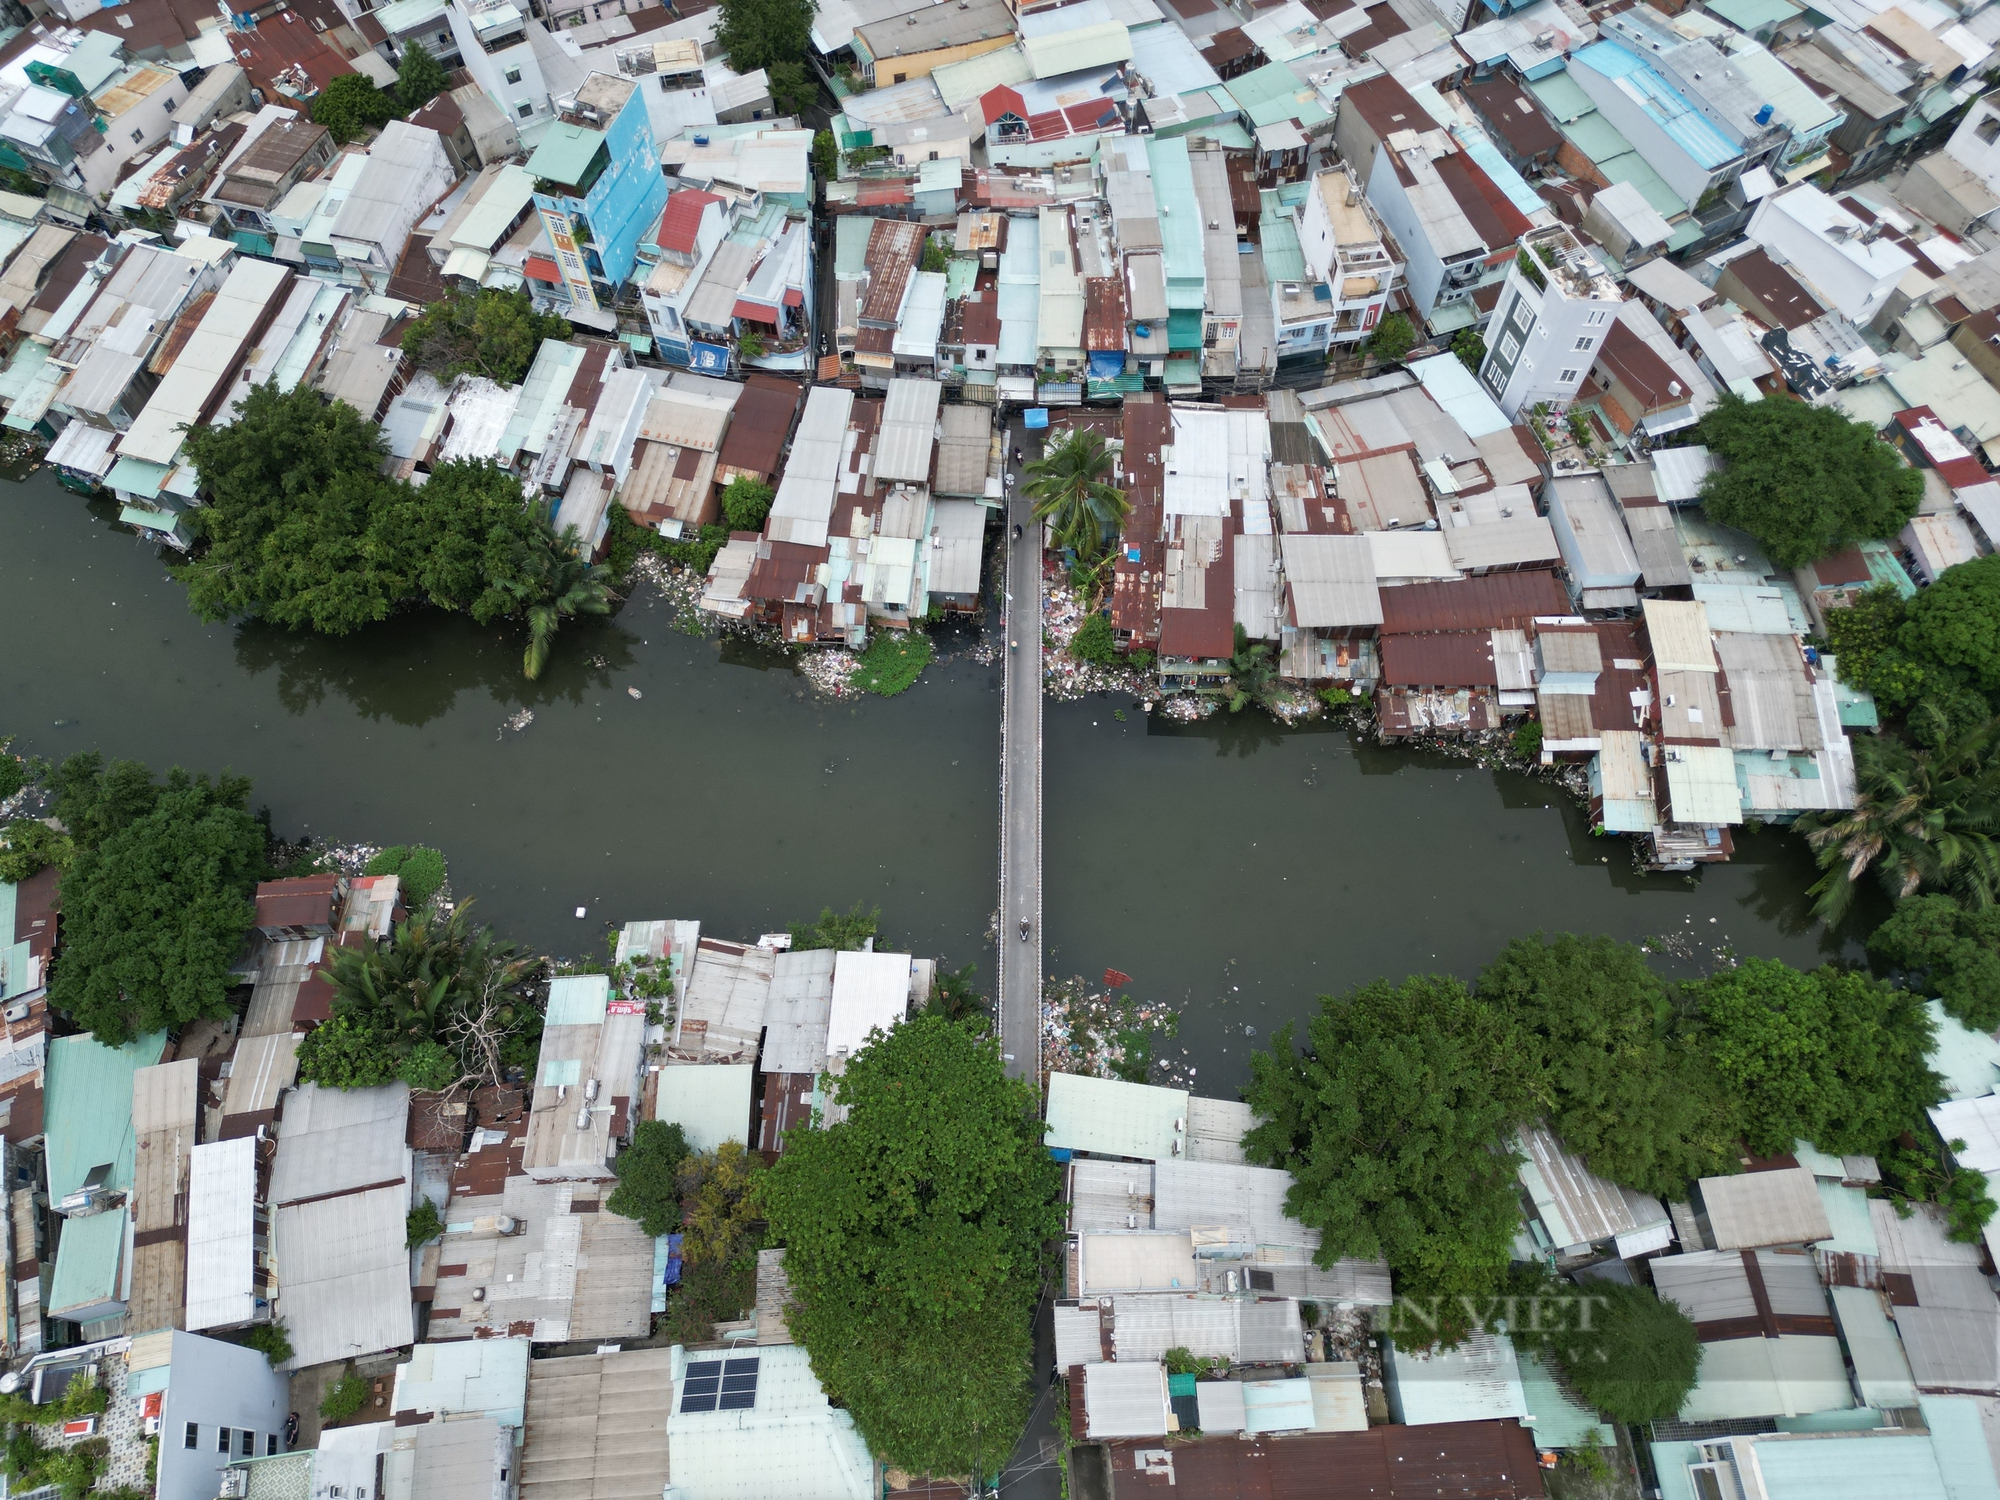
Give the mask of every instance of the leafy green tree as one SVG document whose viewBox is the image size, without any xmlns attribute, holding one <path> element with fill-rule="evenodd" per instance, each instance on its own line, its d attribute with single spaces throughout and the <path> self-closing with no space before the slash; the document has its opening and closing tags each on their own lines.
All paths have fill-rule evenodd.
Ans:
<svg viewBox="0 0 2000 1500">
<path fill-rule="evenodd" d="M 604 1205 L 610 1211 L 638 1222 L 646 1235 L 654 1237 L 674 1231 L 681 1224 L 680 1172 L 691 1152 L 680 1124 L 644 1119 L 635 1126 L 632 1144 L 615 1157 L 612 1165 L 619 1181 Z"/>
<path fill-rule="evenodd" d="M 1279 691 L 1278 664 L 1272 647 L 1265 641 L 1252 642 L 1244 626 L 1239 623 L 1234 626 L 1234 649 L 1229 664 L 1228 708 L 1232 714 L 1253 703 L 1268 707 Z"/>
<path fill-rule="evenodd" d="M 1536 1266 L 1517 1276 L 1507 1329 L 1517 1347 L 1536 1351 L 1550 1360 L 1584 1404 L 1615 1421 L 1634 1424 L 1668 1419 L 1677 1415 L 1697 1381 L 1703 1351 L 1695 1326 L 1678 1306 L 1642 1286 L 1596 1283 L 1584 1288 L 1558 1281 Z"/>
<path fill-rule="evenodd" d="M 1921 663 L 1910 657 L 1901 644 L 1901 629 L 1907 617 L 1904 601 L 1895 586 L 1884 583 L 1860 593 L 1849 607 L 1829 610 L 1826 615 L 1828 642 L 1837 658 L 1838 676 L 1845 681 L 1872 694 L 1883 712 L 1899 713 L 1930 692 L 1934 682 Z"/>
<path fill-rule="evenodd" d="M 1394 363 L 1401 361 L 1415 345 L 1418 337 L 1416 329 L 1409 318 L 1401 312 L 1392 312 L 1380 320 L 1367 345 L 1370 354 L 1377 362 Z"/>
<path fill-rule="evenodd" d="M 345 144 L 369 130 L 383 125 L 398 116 L 398 100 L 394 95 L 383 92 L 365 75 L 351 72 L 335 76 L 312 102 L 311 117 L 315 122 L 326 127 L 338 143 Z"/>
<path fill-rule="evenodd" d="M 796 115 L 811 107 L 819 97 L 819 84 L 804 62 L 792 59 L 778 61 L 767 65 L 767 77 L 774 104 L 781 114 Z"/>
<path fill-rule="evenodd" d="M 1800 1138 L 1831 1154 L 1875 1154 L 1883 1150 L 1942 1096 L 1942 1084 L 1926 1063 L 1934 1029 L 1920 997 L 1890 988 L 1866 974 L 1827 966 L 1805 973 L 1775 960 L 1753 959 L 1686 987 L 1697 1009 L 1703 1047 L 1719 1080 L 1736 1102 L 1746 1142 L 1757 1154 L 1787 1153 Z"/>
<path fill-rule="evenodd" d="M 990 1004 L 988 997 L 978 990 L 975 977 L 977 965 L 969 963 L 956 970 L 938 969 L 934 976 L 932 990 L 926 1005 L 926 1013 L 955 1021 L 984 1020 L 988 1013 Z"/>
<path fill-rule="evenodd" d="M 554 637 L 565 620 L 581 615 L 608 615 L 614 600 L 608 566 L 587 561 L 574 525 L 566 528 L 559 538 L 548 526 L 542 526 L 516 552 L 516 576 L 504 585 L 524 607 L 529 636 L 523 659 L 523 675 L 531 680 L 538 678 L 545 666 Z"/>
<path fill-rule="evenodd" d="M 397 1074 L 411 1089 L 423 1092 L 444 1092 L 453 1088 L 461 1079 L 460 1060 L 456 1054 L 439 1042 L 428 1039 L 415 1043 L 402 1059 Z"/>
<path fill-rule="evenodd" d="M 1983 696 L 1991 703 L 2000 703 L 2000 554 L 1993 554 L 1947 568 L 1931 587 L 1919 590 L 1907 603 L 1897 641 L 1910 658 Z"/>
<path fill-rule="evenodd" d="M 1078 628 L 1069 642 L 1068 652 L 1073 658 L 1093 665 L 1108 666 L 1115 664 L 1118 656 L 1116 636 L 1111 620 L 1101 612 L 1093 611 Z"/>
<path fill-rule="evenodd" d="M 360 1376 L 352 1373 L 343 1375 L 331 1385 L 319 1408 L 322 1419 L 329 1425 L 337 1424 L 359 1413 L 366 1406 L 370 1393 L 369 1381 Z"/>
<path fill-rule="evenodd" d="M 211 502 L 187 512 L 204 548 L 174 571 L 187 586 L 195 614 L 213 623 L 241 614 L 259 614 L 282 625 L 340 635 L 385 618 L 413 591 L 406 567 L 371 544 L 370 527 L 394 487 L 379 470 L 386 453 L 378 428 L 345 403 L 328 401 L 305 384 L 283 394 L 271 382 L 251 390 L 233 424 L 190 428 L 183 449 L 199 471 Z"/>
<path fill-rule="evenodd" d="M 739 1142 L 725 1141 L 715 1150 L 690 1152 L 683 1157 L 678 1174 L 679 1199 L 683 1217 L 683 1252 L 686 1262 L 698 1266 L 726 1266 L 748 1255 L 755 1265 L 757 1215 L 753 1194 L 765 1162 Z"/>
<path fill-rule="evenodd" d="M 42 869 L 52 865 L 65 872 L 75 860 L 75 844 L 70 838 L 37 819 L 17 818 L 0 827 L 0 882 L 18 884 L 31 878 Z"/>
<path fill-rule="evenodd" d="M 785 64 L 797 65 L 808 55 L 812 19 L 816 8 L 813 0 L 722 0 L 714 41 L 734 72 L 744 74 Z M 775 99 L 777 76 L 773 73 Z"/>
<path fill-rule="evenodd" d="M 1987 1033 L 2000 1028 L 2000 906 L 1968 910 L 1944 895 L 1922 895 L 1899 901 L 1889 917 L 1868 938 L 1869 953 L 1884 963 L 1909 971 L 1914 984 L 1940 999 L 1946 1010 L 1969 1028 Z"/>
<path fill-rule="evenodd" d="M 757 1192 L 773 1240 L 786 1248 L 786 1274 L 798 1304 L 787 1319 L 830 1398 L 849 1412 L 868 1445 L 894 1467 L 929 1475 L 993 1474 L 1001 1467 L 1028 1417 L 1033 1397 L 1031 1316 L 1040 1288 L 1045 1244 L 1060 1231 L 1059 1171 L 1043 1144 L 1037 1098 L 1029 1085 L 1007 1077 L 997 1045 L 942 1017 L 914 1016 L 855 1055 L 832 1087 L 849 1116 L 828 1128 L 796 1132 Z"/>
<path fill-rule="evenodd" d="M 794 951 L 829 949 L 840 951 L 858 951 L 868 939 L 879 936 L 880 907 L 865 911 L 858 901 L 847 914 L 837 914 L 832 907 L 824 907 L 816 923 L 788 923 Z"/>
<path fill-rule="evenodd" d="M 445 1228 L 444 1221 L 436 1204 L 430 1198 L 424 1198 L 406 1215 L 406 1248 L 413 1251 L 442 1236 Z"/>
<path fill-rule="evenodd" d="M 1476 375 L 1484 361 L 1487 351 L 1484 339 L 1474 328 L 1461 329 L 1454 339 L 1451 348 L 1452 353 L 1462 362 L 1469 371 Z"/>
<path fill-rule="evenodd" d="M 293 1358 L 295 1352 L 290 1340 L 287 1325 L 281 1320 L 276 1322 L 253 1325 L 243 1336 L 244 1345 L 264 1354 L 272 1367 L 277 1368 Z"/>
<path fill-rule="evenodd" d="M 831 131 L 823 129 L 815 133 L 812 146 L 812 161 L 815 174 L 823 183 L 837 179 L 839 169 L 839 152 L 836 140 Z"/>
<path fill-rule="evenodd" d="M 400 1060 L 396 1050 L 396 1033 L 382 1018 L 350 1013 L 338 1014 L 306 1035 L 297 1051 L 299 1080 L 342 1090 L 379 1087 L 397 1077 Z"/>
<path fill-rule="evenodd" d="M 1711 518 L 1751 533 L 1779 566 L 1802 566 L 1861 540 L 1894 536 L 1915 513 L 1922 496 L 1922 479 L 1867 424 L 1848 420 L 1836 409 L 1786 399 L 1749 402 L 1727 393 L 1700 421 L 1700 438 L 1724 463 L 1703 485 L 1702 502 Z"/>
<path fill-rule="evenodd" d="M 1885 1193 L 1901 1218 L 1910 1217 L 1913 1202 L 1936 1202 L 1947 1216 L 1947 1237 L 1956 1243 L 1977 1244 L 1997 1210 L 1983 1173 L 1968 1167 L 1958 1167 L 1945 1153 L 1965 1150 L 1964 1141 L 1939 1142 L 1926 1122 L 1913 1122 L 1909 1146 L 1899 1141 L 1877 1155 Z"/>
<path fill-rule="evenodd" d="M 52 813 L 80 849 L 95 850 L 109 837 L 155 809 L 162 790 L 144 763 L 121 759 L 106 764 L 100 753 L 92 751 L 73 754 L 54 767 L 47 780 L 53 796 Z"/>
<path fill-rule="evenodd" d="M 1027 464 L 1024 490 L 1033 502 L 1033 517 L 1051 524 L 1057 541 L 1087 560 L 1103 551 L 1106 537 L 1115 534 L 1131 508 L 1127 496 L 1108 481 L 1113 468 L 1112 456 L 1102 437 L 1090 429 L 1078 428 L 1045 450 L 1044 456 Z"/>
<path fill-rule="evenodd" d="M 572 327 L 558 315 L 538 313 L 527 291 L 484 288 L 472 293 L 453 291 L 427 307 L 404 333 L 401 349 L 421 367 L 447 380 L 460 374 L 481 374 L 503 385 L 517 384 L 524 378 L 544 340 L 568 341 Z"/>
<path fill-rule="evenodd" d="M 386 483 L 369 518 L 369 556 L 392 560 L 408 599 L 420 599 L 435 607 L 468 614 L 482 625 L 503 617 L 518 607 L 515 586 L 522 578 L 521 556 L 547 529 L 545 520 L 525 499 L 521 480 L 493 459 L 456 460 L 438 465 L 422 487 Z"/>
<path fill-rule="evenodd" d="M 947 271 L 950 261 L 950 254 L 943 244 L 934 238 L 927 238 L 924 244 L 919 268 L 926 272 L 941 273 Z"/>
<path fill-rule="evenodd" d="M 1349 1257 L 1384 1257 L 1413 1316 L 1435 1324 L 1405 1334 L 1456 1342 L 1470 1326 L 1465 1307 L 1495 1292 L 1504 1280 L 1519 1216 L 1513 1158 L 1498 1143 L 1534 1110 L 1532 1061 L 1518 1027 L 1453 977 L 1415 976 L 1396 986 L 1382 980 L 1339 997 L 1325 996 L 1308 1024 L 1305 1051 L 1296 1050 L 1292 1024 L 1280 1028 L 1269 1052 L 1254 1054 L 1247 1098 L 1258 1120 L 1242 1143 L 1251 1161 L 1292 1173 L 1286 1212 L 1321 1234 L 1320 1265 Z"/>
<path fill-rule="evenodd" d="M 266 869 L 265 831 L 247 809 L 250 782 L 240 777 L 194 777 L 176 767 L 150 810 L 79 853 L 63 884 L 63 944 L 50 983 L 50 1004 L 108 1045 L 122 1045 L 134 1035 L 228 1014 L 229 972 L 255 918 L 250 894 Z"/>
<path fill-rule="evenodd" d="M 721 509 L 731 530 L 755 532 L 761 530 L 774 498 L 774 490 L 768 485 L 743 475 L 739 475 L 730 481 L 721 498 Z"/>
<path fill-rule="evenodd" d="M 856 662 L 849 680 L 854 689 L 882 696 L 894 696 L 911 688 L 934 657 L 935 647 L 929 636 L 919 628 L 902 631 L 877 630 Z"/>
<path fill-rule="evenodd" d="M 1817 856 L 1823 875 L 1811 888 L 1817 914 L 1831 925 L 1846 917 L 1857 884 L 1871 872 L 1885 890 L 1900 900 L 1924 891 L 1949 893 L 1972 908 L 1993 905 L 2000 897 L 2000 719 L 1988 719 L 1967 734 L 1951 735 L 1934 706 L 1921 704 L 1914 717 L 1931 724 L 1933 744 L 1914 746 L 1894 734 L 1855 739 L 1856 801 L 1846 812 L 1806 812 L 1796 824 Z"/>
<path fill-rule="evenodd" d="M 31 776 L 28 762 L 11 751 L 12 736 L 0 736 L 0 802 L 4 802 L 24 789 L 29 783 Z"/>
<path fill-rule="evenodd" d="M 406 115 L 419 109 L 449 86 L 449 74 L 421 42 L 412 39 L 406 44 L 399 64 L 395 92 L 396 103 Z"/>
<path fill-rule="evenodd" d="M 1524 1034 L 1532 1067 L 1531 1092 L 1546 1105 L 1550 1124 L 1567 1147 L 1604 1178 L 1658 1195 L 1678 1198 L 1691 1178 L 1735 1170 L 1734 1118 L 1726 1103 L 1716 1096 L 1705 1061 L 1676 1035 L 1668 992 L 1637 947 L 1607 937 L 1560 934 L 1547 941 L 1539 934 L 1512 941 L 1481 973 L 1476 990 L 1481 1000 L 1511 1018 Z"/>
<path fill-rule="evenodd" d="M 446 867 L 442 851 L 422 846 L 399 846 L 380 849 L 366 864 L 364 873 L 371 876 L 394 874 L 399 877 L 402 900 L 410 910 L 421 912 L 444 883 Z"/>
</svg>

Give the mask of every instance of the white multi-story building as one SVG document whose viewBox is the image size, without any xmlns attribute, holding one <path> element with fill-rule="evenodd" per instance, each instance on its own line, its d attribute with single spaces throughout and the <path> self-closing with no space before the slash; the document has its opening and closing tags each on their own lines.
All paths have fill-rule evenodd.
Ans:
<svg viewBox="0 0 2000 1500">
<path fill-rule="evenodd" d="M 513 124 L 523 148 L 532 150 L 555 117 L 552 98 L 574 93 L 588 70 L 558 48 L 541 23 L 526 14 L 510 0 L 453 0 L 445 15 L 464 66 L 472 79 Z"/>
<path fill-rule="evenodd" d="M 1402 284 L 1403 270 L 1399 248 L 1367 206 L 1362 188 L 1345 168 L 1319 172 L 1296 217 L 1297 235 L 1311 283 L 1302 286 L 1275 279 L 1270 288 L 1281 356 L 1315 352 L 1368 337 L 1384 314 L 1394 291 Z"/>
<path fill-rule="evenodd" d="M 1624 301 L 1616 281 L 1566 228 L 1556 227 L 1525 235 L 1513 266 L 1509 270 L 1486 333 L 1488 352 L 1479 374 L 1484 385 L 1510 420 L 1539 403 L 1561 408 L 1575 397 Z"/>
<path fill-rule="evenodd" d="M 1762 199 L 1747 228 L 1748 237 L 1803 279 L 1845 317 L 1858 326 L 1867 327 L 1885 310 L 1900 279 L 1916 264 L 1913 256 L 1882 234 L 1886 226 L 1880 218 L 1867 224 L 1813 184 L 1799 183 Z"/>
</svg>

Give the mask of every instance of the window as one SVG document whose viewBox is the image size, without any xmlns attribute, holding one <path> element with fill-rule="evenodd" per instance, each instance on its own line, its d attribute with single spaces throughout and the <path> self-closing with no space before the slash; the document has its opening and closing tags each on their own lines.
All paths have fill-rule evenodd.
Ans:
<svg viewBox="0 0 2000 1500">
<path fill-rule="evenodd" d="M 280 1450 L 280 1436 L 276 1433 L 268 1433 L 266 1444 L 266 1456 L 277 1456 Z"/>
<path fill-rule="evenodd" d="M 505 82 L 509 84 L 518 84 L 522 78 L 522 70 L 517 67 L 507 69 L 505 75 Z"/>
<path fill-rule="evenodd" d="M 1587 352 L 1593 347 L 1594 339 L 1587 336 L 1576 338 L 1574 347 L 1577 352 Z"/>
<path fill-rule="evenodd" d="M 1516 359 L 1520 351 L 1520 342 L 1512 332 L 1508 332 L 1501 341 L 1501 353 L 1503 359 L 1510 362 Z"/>
<path fill-rule="evenodd" d="M 199 1424 L 195 1422 L 187 1422 L 184 1429 L 184 1450 L 197 1450 L 199 1439 Z"/>
<path fill-rule="evenodd" d="M 534 105 L 530 102 L 524 101 L 517 104 L 516 108 L 518 117 L 524 119 L 531 118 L 534 113 Z"/>
<path fill-rule="evenodd" d="M 229 1455 L 231 1451 L 231 1429 L 225 1426 L 219 1429 L 218 1436 L 217 1452 L 225 1456 Z"/>
<path fill-rule="evenodd" d="M 1564 369 L 1559 373 L 1558 381 L 1562 384 L 1569 384 L 1577 381 L 1580 375 L 1580 371 L 1573 369 Z"/>
<path fill-rule="evenodd" d="M 1588 313 L 1584 325 L 1593 327 L 1601 326 L 1609 315 L 1607 311 L 1599 310 Z"/>
<path fill-rule="evenodd" d="M 254 1458 L 256 1451 L 256 1435 L 253 1430 L 245 1429 L 238 1432 L 239 1442 L 238 1449 L 239 1457 L 246 1458 Z"/>
<path fill-rule="evenodd" d="M 1275 1277 L 1273 1272 L 1252 1270 L 1247 1273 L 1250 1289 L 1254 1291 L 1275 1291 Z"/>
<path fill-rule="evenodd" d="M 1992 145 L 2000 135 L 2000 115 L 1987 115 L 1975 128 L 1975 133 L 1980 142 Z"/>
<path fill-rule="evenodd" d="M 131 138 L 134 144 L 139 144 L 144 140 L 143 130 L 134 128 L 131 132 Z"/>
</svg>

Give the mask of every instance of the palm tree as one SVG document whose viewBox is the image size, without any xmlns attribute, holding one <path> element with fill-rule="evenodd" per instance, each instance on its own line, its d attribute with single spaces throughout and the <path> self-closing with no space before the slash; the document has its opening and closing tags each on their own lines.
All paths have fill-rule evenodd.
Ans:
<svg viewBox="0 0 2000 1500">
<path fill-rule="evenodd" d="M 1250 703 L 1267 704 L 1275 689 L 1278 668 L 1269 643 L 1250 641 L 1244 627 L 1239 622 L 1234 629 L 1234 651 L 1229 664 L 1229 708 L 1232 713 L 1239 712 Z"/>
<path fill-rule="evenodd" d="M 1102 438 L 1090 429 L 1073 429 L 1063 441 L 1046 450 L 1044 456 L 1028 465 L 1025 492 L 1033 501 L 1033 517 L 1052 524 L 1058 541 L 1074 550 L 1080 559 L 1093 559 L 1102 549 L 1106 536 L 1116 532 L 1131 508 L 1125 493 L 1108 482 L 1113 459 Z"/>
<path fill-rule="evenodd" d="M 524 654 L 524 675 L 531 680 L 538 678 L 545 665 L 552 640 L 564 619 L 582 614 L 606 615 L 616 597 L 610 586 L 611 570 L 607 565 L 590 563 L 583 555 L 576 527 L 566 527 L 559 538 L 546 524 L 517 552 L 517 576 L 502 585 L 524 605 L 530 638 Z"/>
<path fill-rule="evenodd" d="M 1952 894 L 1968 906 L 1986 907 L 2000 900 L 2000 720 L 1992 719 L 1962 734 L 1953 734 L 1936 709 L 1923 704 L 1914 712 L 1930 716 L 1937 738 L 1933 747 L 1918 747 L 1898 736 L 1856 740 L 1857 797 L 1854 808 L 1843 813 L 1806 813 L 1797 824 L 1817 854 L 1823 875 L 1811 888 L 1817 916 L 1834 925 L 1847 913 L 1857 884 L 1871 868 L 1886 891 L 1899 899 L 1926 889 Z"/>
</svg>

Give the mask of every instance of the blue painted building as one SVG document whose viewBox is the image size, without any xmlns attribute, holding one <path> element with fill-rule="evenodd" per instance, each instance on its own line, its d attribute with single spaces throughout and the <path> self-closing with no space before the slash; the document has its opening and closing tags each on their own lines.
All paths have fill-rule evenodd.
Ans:
<svg viewBox="0 0 2000 1500">
<path fill-rule="evenodd" d="M 666 205 L 668 191 L 637 80 L 593 72 L 573 96 L 557 101 L 557 117 L 527 163 L 535 182 L 535 200 L 573 318 L 590 326 L 613 326 L 609 303 L 634 271 L 641 242 L 647 239 Z"/>
</svg>

